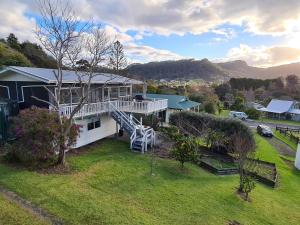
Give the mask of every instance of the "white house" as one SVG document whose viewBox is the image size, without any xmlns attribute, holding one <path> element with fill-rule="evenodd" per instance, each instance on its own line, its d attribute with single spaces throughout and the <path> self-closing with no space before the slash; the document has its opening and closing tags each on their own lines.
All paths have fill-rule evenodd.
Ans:
<svg viewBox="0 0 300 225">
<path fill-rule="evenodd" d="M 94 73 L 91 84 L 91 90 L 89 94 L 89 103 L 84 105 L 80 111 L 75 114 L 75 124 L 81 125 L 80 133 L 75 148 L 83 146 L 114 134 L 121 129 L 129 133 L 130 137 L 130 145 L 131 149 L 143 152 L 147 150 L 148 146 L 153 144 L 155 140 L 155 134 L 154 130 L 143 126 L 142 122 L 133 117 L 130 113 L 145 114 L 150 114 L 159 112 L 165 110 L 169 104 L 167 99 L 145 99 L 141 101 L 135 100 L 132 96 L 132 88 L 134 84 L 142 84 L 142 82 L 132 79 L 114 74 L 102 73 Z M 55 96 L 57 94 L 56 79 L 52 69 L 25 67 L 9 66 L 0 71 L 0 98 L 13 100 L 18 102 L 20 110 L 32 106 L 45 107 L 51 109 L 51 106 L 46 103 L 52 101 L 50 93 L 45 89 L 45 85 Z M 61 116 L 69 116 L 79 99 L 76 90 L 78 90 L 78 77 L 74 71 L 63 71 L 63 88 L 61 91 L 62 100 L 61 98 L 60 112 Z M 34 96 L 44 101 L 37 100 L 31 97 Z"/>
<path fill-rule="evenodd" d="M 280 119 L 290 119 L 296 121 L 300 121 L 300 114 L 299 103 L 295 101 L 280 100 L 274 99 L 273 98 L 266 108 L 263 108 L 257 109 L 265 113 L 266 116 L 271 118 Z"/>
</svg>

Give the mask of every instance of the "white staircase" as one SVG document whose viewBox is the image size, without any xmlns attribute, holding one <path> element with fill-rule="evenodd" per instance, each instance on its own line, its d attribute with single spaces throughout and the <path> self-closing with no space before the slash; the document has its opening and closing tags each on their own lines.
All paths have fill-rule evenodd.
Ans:
<svg viewBox="0 0 300 225">
<path fill-rule="evenodd" d="M 125 130 L 130 136 L 130 146 L 131 150 L 136 151 L 143 153 L 147 151 L 148 147 L 152 147 L 155 143 L 155 132 L 152 127 L 151 129 L 150 127 L 146 128 L 142 125 L 142 122 L 138 121 L 136 118 L 121 111 L 113 104 L 110 104 L 109 107 L 110 114 L 115 121 L 119 124 L 121 129 Z"/>
</svg>

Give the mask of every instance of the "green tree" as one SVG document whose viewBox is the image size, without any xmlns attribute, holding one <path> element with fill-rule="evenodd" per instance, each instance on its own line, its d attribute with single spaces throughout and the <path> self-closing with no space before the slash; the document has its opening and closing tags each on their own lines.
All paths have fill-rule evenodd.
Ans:
<svg viewBox="0 0 300 225">
<path fill-rule="evenodd" d="M 210 101 L 205 102 L 204 105 L 204 111 L 211 114 L 216 114 L 218 110 L 218 108 L 217 104 L 213 101 L 210 100 Z"/>
<path fill-rule="evenodd" d="M 54 59 L 45 53 L 41 46 L 37 45 L 37 44 L 26 41 L 27 42 L 23 42 L 20 46 L 21 48 L 20 50 L 35 66 L 43 68 L 56 68 L 56 63 Z"/>
<path fill-rule="evenodd" d="M 237 96 L 235 99 L 235 100 L 232 106 L 231 107 L 232 111 L 233 110 L 241 111 L 244 110 L 244 98 L 240 96 Z"/>
<path fill-rule="evenodd" d="M 10 33 L 6 40 L 7 44 L 12 48 L 18 50 L 16 51 L 20 51 L 21 49 L 20 43 L 18 41 L 17 37 L 12 33 Z"/>
<path fill-rule="evenodd" d="M 171 153 L 174 158 L 181 163 L 181 168 L 185 167 L 184 166 L 185 161 L 186 162 L 193 161 L 195 157 L 195 149 L 197 148 L 195 140 L 191 137 L 187 137 L 179 135 L 180 136 L 177 136 L 175 145 Z"/>
</svg>

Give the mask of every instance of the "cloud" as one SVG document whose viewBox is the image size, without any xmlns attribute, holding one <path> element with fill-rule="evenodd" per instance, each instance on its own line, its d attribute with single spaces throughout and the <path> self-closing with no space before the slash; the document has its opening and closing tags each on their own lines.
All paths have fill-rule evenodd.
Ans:
<svg viewBox="0 0 300 225">
<path fill-rule="evenodd" d="M 281 35 L 290 32 L 297 27 L 300 21 L 300 0 L 287 0 L 283 1 L 271 0 L 208 0 L 204 1 L 196 0 L 100 0 L 76 0 L 76 6 L 80 9 L 81 17 L 87 19 L 92 15 L 96 20 L 108 23 L 118 28 L 123 31 L 131 30 L 142 31 L 148 31 L 163 35 L 167 35 L 174 34 L 183 35 L 187 33 L 198 34 L 206 32 L 215 31 L 221 26 L 225 24 L 243 25 L 247 31 L 257 34 L 262 34 Z"/>
<path fill-rule="evenodd" d="M 24 4 L 21 2 L 13 0 L 12 0 L 7 1 L 5 0 L 0 2 L 0 13 L 1 17 L 0 24 L 0 37 L 5 38 L 3 37 L 8 37 L 9 33 L 14 33 L 21 41 L 30 40 L 35 40 L 34 32 L 33 32 L 35 27 L 36 27 L 35 19 L 31 17 L 26 16 L 25 13 L 28 9 L 28 6 L 25 2 Z"/>
<path fill-rule="evenodd" d="M 300 62 L 300 48 L 296 48 L 287 46 L 272 46 L 270 47 L 262 46 L 254 48 L 244 44 L 242 44 L 238 47 L 230 49 L 227 54 L 226 57 L 218 61 L 223 61 L 242 60 L 246 61 L 250 65 L 263 67 L 267 67 L 269 66 L 285 64 L 295 62 Z"/>
<path fill-rule="evenodd" d="M 134 43 L 130 43 L 124 46 L 124 47 L 127 54 L 131 60 L 131 62 L 145 62 L 156 61 L 171 60 L 175 60 L 182 59 L 183 57 L 173 52 L 167 50 L 157 49 L 149 46 L 143 45 L 138 45 Z"/>
</svg>

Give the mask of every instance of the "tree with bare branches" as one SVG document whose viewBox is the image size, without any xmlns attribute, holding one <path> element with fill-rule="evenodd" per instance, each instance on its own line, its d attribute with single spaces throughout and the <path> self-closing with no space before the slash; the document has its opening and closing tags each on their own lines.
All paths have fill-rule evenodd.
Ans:
<svg viewBox="0 0 300 225">
<path fill-rule="evenodd" d="M 231 138 L 232 138 L 233 148 L 234 152 L 233 154 L 235 157 L 238 165 L 239 177 L 240 177 L 239 182 L 239 186 L 238 191 L 245 194 L 245 200 L 248 200 L 248 196 L 250 192 L 254 189 L 255 185 L 254 180 L 249 171 L 253 171 L 256 166 L 256 161 L 252 159 L 256 158 L 255 157 L 255 143 L 252 142 L 250 138 L 242 137 L 245 135 L 237 131 L 237 133 L 233 134 Z"/>
<path fill-rule="evenodd" d="M 42 0 L 38 3 L 41 16 L 36 31 L 36 35 L 41 44 L 55 59 L 57 68 L 53 70 L 56 81 L 55 87 L 55 91 L 44 85 L 44 87 L 49 93 L 51 101 L 47 102 L 51 107 L 55 111 L 59 114 L 61 129 L 61 133 L 58 164 L 65 164 L 65 154 L 68 146 L 66 142 L 69 133 L 73 123 L 73 119 L 75 115 L 89 100 L 89 94 L 91 90 L 91 83 L 93 78 L 98 75 L 95 72 L 99 65 L 104 62 L 110 48 L 110 41 L 104 30 L 94 26 L 91 22 L 82 23 L 78 18 L 70 3 L 71 2 L 61 1 Z M 62 89 L 64 85 L 64 69 L 66 66 L 74 71 L 76 75 L 76 79 L 72 85 L 68 86 L 70 89 L 76 86 L 75 90 L 78 99 L 77 103 L 73 105 L 70 115 L 67 119 L 62 120 L 60 113 L 60 105 L 63 101 Z M 83 69 L 78 64 L 78 60 L 84 60 L 87 66 Z M 44 101 L 33 96 L 32 97 L 40 101 Z"/>
<path fill-rule="evenodd" d="M 125 68 L 127 65 L 127 60 L 124 51 L 123 46 L 118 40 L 114 42 L 111 48 L 110 54 L 109 57 L 109 65 L 114 72 L 118 74 L 119 74 L 121 70 Z"/>
</svg>

